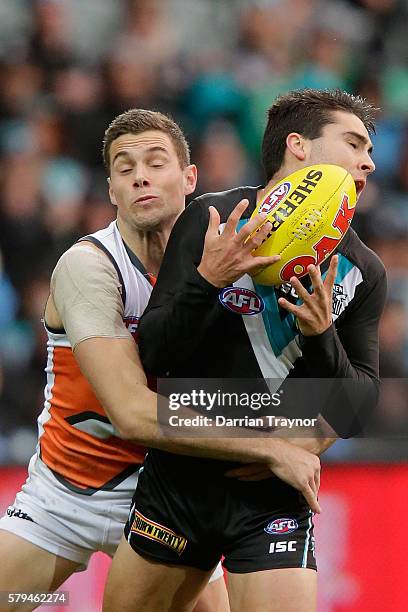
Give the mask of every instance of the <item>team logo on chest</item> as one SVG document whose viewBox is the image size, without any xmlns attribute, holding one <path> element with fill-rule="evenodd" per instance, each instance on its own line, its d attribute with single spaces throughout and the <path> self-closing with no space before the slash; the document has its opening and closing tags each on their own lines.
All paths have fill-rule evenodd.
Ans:
<svg viewBox="0 0 408 612">
<path fill-rule="evenodd" d="M 222 290 L 219 295 L 219 300 L 223 306 L 232 312 L 242 315 L 253 315 L 261 313 L 265 307 L 264 300 L 253 291 L 245 288 L 231 286 Z"/>
<path fill-rule="evenodd" d="M 333 288 L 332 299 L 332 313 L 338 316 L 342 313 L 345 308 L 347 304 L 347 295 L 344 291 L 344 287 L 339 284 L 334 284 Z"/>
</svg>

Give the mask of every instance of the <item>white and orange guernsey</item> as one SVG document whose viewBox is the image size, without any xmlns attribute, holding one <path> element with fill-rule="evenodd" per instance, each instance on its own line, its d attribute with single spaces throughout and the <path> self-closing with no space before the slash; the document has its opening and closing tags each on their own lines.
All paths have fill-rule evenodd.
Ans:
<svg viewBox="0 0 408 612">
<path fill-rule="evenodd" d="M 47 383 L 46 383 L 44 408 L 38 419 L 39 439 L 36 456 L 29 466 L 33 469 L 38 458 L 47 465 L 57 479 L 68 488 L 78 493 L 90 495 L 100 490 L 120 489 L 123 482 L 141 466 L 145 452 L 144 448 L 119 438 L 87 380 L 82 374 L 75 359 L 70 342 L 64 330 L 47 329 L 48 339 Z M 152 282 L 142 265 L 124 244 L 117 227 L 116 222 L 112 222 L 108 227 L 82 239 L 93 243 L 106 253 L 116 269 L 121 287 L 124 325 L 136 340 L 138 322 L 148 302 L 152 287 Z"/>
</svg>

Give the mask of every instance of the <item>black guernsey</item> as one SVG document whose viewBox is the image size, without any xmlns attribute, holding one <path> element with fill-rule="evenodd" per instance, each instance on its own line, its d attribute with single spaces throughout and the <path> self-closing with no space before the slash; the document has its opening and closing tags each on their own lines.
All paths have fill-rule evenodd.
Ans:
<svg viewBox="0 0 408 612">
<path fill-rule="evenodd" d="M 281 295 L 296 302 L 297 298 L 288 284 L 277 287 L 257 285 L 246 275 L 233 286 L 248 288 L 261 297 L 265 306 L 264 311 L 254 317 L 231 311 L 221 302 L 222 290 L 211 285 L 196 271 L 201 259 L 209 217 L 208 206 L 216 206 L 223 225 L 238 202 L 245 197 L 249 200 L 249 206 L 240 222 L 241 226 L 250 217 L 256 205 L 257 187 L 241 187 L 226 192 L 204 195 L 193 201 L 179 218 L 172 232 L 157 281 L 139 327 L 139 346 L 142 360 L 147 373 L 158 377 L 191 378 L 347 378 L 364 382 L 370 389 L 374 404 L 378 394 L 378 363 L 379 359 L 378 326 L 386 295 L 386 276 L 384 266 L 378 257 L 362 243 L 351 228 L 338 247 L 339 263 L 333 294 L 333 324 L 320 336 L 304 337 L 297 330 L 295 318 L 279 306 L 277 300 Z M 323 415 L 340 436 L 345 437 L 359 433 L 360 421 L 352 403 L 342 405 L 342 414 L 328 406 Z M 310 278 L 305 276 L 303 283 L 310 291 Z M 328 268 L 327 260 L 322 266 L 322 275 Z"/>
</svg>

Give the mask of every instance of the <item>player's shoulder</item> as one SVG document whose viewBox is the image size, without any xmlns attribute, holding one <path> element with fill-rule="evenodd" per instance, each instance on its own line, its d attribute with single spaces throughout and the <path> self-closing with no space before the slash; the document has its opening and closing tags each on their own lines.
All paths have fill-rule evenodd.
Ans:
<svg viewBox="0 0 408 612">
<path fill-rule="evenodd" d="M 199 207 L 206 210 L 210 206 L 214 206 L 218 211 L 221 217 L 228 216 L 233 209 L 241 200 L 245 198 L 249 200 L 249 205 L 245 215 L 251 215 L 256 205 L 257 191 L 260 187 L 248 186 L 241 186 L 236 188 L 220 192 L 208 193 L 202 195 L 194 199 L 190 206 Z"/>
<path fill-rule="evenodd" d="M 86 264 L 89 262 L 96 262 L 100 259 L 101 250 L 96 245 L 89 241 L 84 240 L 80 242 L 75 243 L 60 256 L 56 265 L 56 268 L 64 264 L 68 264 L 77 265 Z"/>
<path fill-rule="evenodd" d="M 115 277 L 116 273 L 114 267 L 109 259 L 101 249 L 91 242 L 85 240 L 74 244 L 60 256 L 53 271 L 52 277 L 54 281 L 58 277 L 75 277 L 92 278 L 101 274 Z"/>
<path fill-rule="evenodd" d="M 345 238 L 340 244 L 339 249 L 339 253 L 343 255 L 359 268 L 363 277 L 367 283 L 372 284 L 386 281 L 386 272 L 385 267 L 378 255 L 363 242 L 353 228 L 350 228 Z"/>
</svg>

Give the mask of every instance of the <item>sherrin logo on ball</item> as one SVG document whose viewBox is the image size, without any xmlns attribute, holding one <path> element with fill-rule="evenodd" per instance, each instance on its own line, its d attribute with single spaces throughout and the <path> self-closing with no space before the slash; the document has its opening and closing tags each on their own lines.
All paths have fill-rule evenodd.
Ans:
<svg viewBox="0 0 408 612">
<path fill-rule="evenodd" d="M 339 166 L 327 164 L 319 164 L 298 170 L 275 185 L 255 209 L 252 216 L 269 210 L 266 220 L 271 222 L 272 226 L 267 238 L 252 254 L 262 256 L 281 254 L 281 259 L 252 277 L 257 283 L 267 285 L 279 285 L 290 280 L 292 276 L 301 277 L 307 274 L 307 268 L 310 264 L 319 265 L 333 252 L 347 232 L 354 214 L 357 197 L 354 179 L 345 169 Z M 284 195 L 287 184 L 291 186 Z"/>
<path fill-rule="evenodd" d="M 231 286 L 223 289 L 219 295 L 219 299 L 222 305 L 229 310 L 237 314 L 246 315 L 253 315 L 261 313 L 264 309 L 265 305 L 263 299 L 255 293 L 255 292 L 245 288 Z"/>
</svg>

